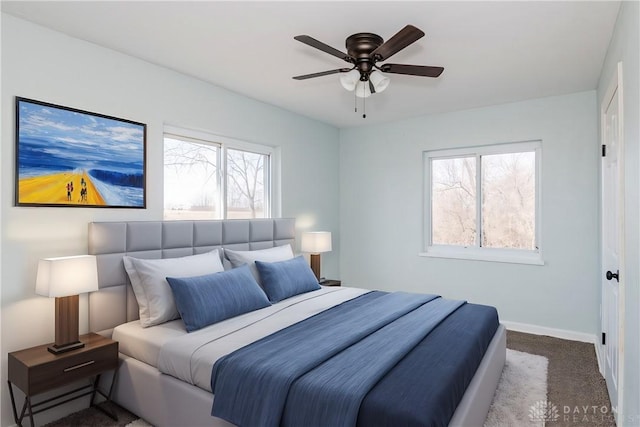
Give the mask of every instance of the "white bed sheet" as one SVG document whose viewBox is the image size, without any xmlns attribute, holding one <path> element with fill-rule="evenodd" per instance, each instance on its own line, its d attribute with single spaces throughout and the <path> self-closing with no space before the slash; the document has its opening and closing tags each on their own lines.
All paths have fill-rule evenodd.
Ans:
<svg viewBox="0 0 640 427">
<path fill-rule="evenodd" d="M 147 328 L 141 328 L 139 320 L 115 327 L 114 338 L 120 342 L 120 352 L 135 358 L 155 367 L 162 373 L 167 374 L 211 392 L 210 381 L 212 366 L 219 358 L 268 335 L 341 303 L 371 291 L 362 289 L 343 287 L 323 287 L 319 290 L 298 295 L 275 304 L 269 307 L 238 316 L 190 333 L 186 332 L 182 319 Z"/>
<path fill-rule="evenodd" d="M 187 333 L 181 319 L 146 328 L 143 328 L 139 320 L 132 321 L 118 326 L 113 331 L 112 339 L 118 341 L 119 345 L 119 352 L 144 362 L 154 367 L 158 366 L 157 359 L 163 344 L 173 338 L 181 336 Z"/>
</svg>

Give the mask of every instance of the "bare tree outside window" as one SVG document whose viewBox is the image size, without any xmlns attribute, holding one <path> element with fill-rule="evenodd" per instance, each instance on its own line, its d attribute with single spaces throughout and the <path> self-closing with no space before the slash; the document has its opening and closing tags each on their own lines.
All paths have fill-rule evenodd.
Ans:
<svg viewBox="0 0 640 427">
<path fill-rule="evenodd" d="M 164 142 L 164 219 L 213 219 L 222 218 L 222 213 L 220 209 L 220 186 L 218 180 L 218 146 L 204 143 L 200 143 L 165 137 Z"/>
<path fill-rule="evenodd" d="M 432 243 L 440 245 L 450 245 L 469 246 L 474 244 L 476 232 L 476 172 L 475 157 L 467 157 L 465 158 L 437 159 L 432 160 L 431 168 L 432 174 Z"/>
<path fill-rule="evenodd" d="M 428 236 L 427 251 L 436 255 L 452 255 L 477 259 L 487 256 L 505 256 L 536 263 L 540 261 L 537 230 L 539 226 L 537 216 L 538 185 L 540 141 L 526 142 L 465 149 L 454 149 L 427 153 L 425 159 L 429 174 L 430 213 L 427 217 Z M 489 249 L 518 250 L 517 254 L 513 252 L 491 252 Z M 525 250 L 531 252 L 531 256 L 523 254 Z"/>
<path fill-rule="evenodd" d="M 258 218 L 265 217 L 265 162 L 268 158 L 267 155 L 232 149 L 228 149 L 226 158 L 227 164 L 227 218 Z"/>
<path fill-rule="evenodd" d="M 522 152 L 493 155 L 486 155 L 481 157 L 482 169 L 482 246 L 496 248 L 506 248 L 534 250 L 536 248 L 535 233 L 535 152 Z"/>
<path fill-rule="evenodd" d="M 221 142 L 215 139 L 209 140 L 205 134 L 186 131 L 184 137 L 174 131 L 164 136 L 164 220 L 183 219 L 191 220 L 210 219 L 228 219 L 261 218 L 270 216 L 270 204 L 269 181 L 271 154 L 270 148 L 255 144 L 229 141 L 229 146 L 223 137 Z M 236 144 L 243 148 L 236 148 Z"/>
</svg>

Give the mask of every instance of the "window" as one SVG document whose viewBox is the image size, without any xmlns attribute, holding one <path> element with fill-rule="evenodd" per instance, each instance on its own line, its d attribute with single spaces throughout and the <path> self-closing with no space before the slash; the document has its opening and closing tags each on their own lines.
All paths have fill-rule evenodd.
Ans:
<svg viewBox="0 0 640 427">
<path fill-rule="evenodd" d="M 539 233 L 540 211 L 539 207 L 540 193 L 540 141 L 539 141 L 462 149 L 430 151 L 424 153 L 425 179 L 425 252 L 421 254 L 427 256 L 542 264 Z"/>
<path fill-rule="evenodd" d="M 164 143 L 164 220 L 184 219 L 186 220 L 263 218 L 271 216 L 270 189 L 270 174 L 273 151 L 271 147 L 246 143 L 203 133 L 170 128 L 169 132 L 165 128 Z"/>
</svg>

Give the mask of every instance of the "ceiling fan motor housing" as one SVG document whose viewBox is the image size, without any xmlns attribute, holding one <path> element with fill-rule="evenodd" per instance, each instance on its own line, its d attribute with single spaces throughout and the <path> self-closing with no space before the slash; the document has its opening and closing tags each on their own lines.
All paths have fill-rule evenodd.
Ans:
<svg viewBox="0 0 640 427">
<path fill-rule="evenodd" d="M 360 81 L 367 81 L 375 63 L 376 59 L 372 57 L 371 53 L 384 43 L 383 38 L 373 33 L 357 33 L 350 36 L 346 39 L 346 46 L 348 55 L 355 59 L 355 66 L 360 72 Z"/>
</svg>

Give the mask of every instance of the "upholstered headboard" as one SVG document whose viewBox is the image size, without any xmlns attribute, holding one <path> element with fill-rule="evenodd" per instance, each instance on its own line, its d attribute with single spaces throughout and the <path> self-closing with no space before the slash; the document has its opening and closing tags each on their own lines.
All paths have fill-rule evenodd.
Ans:
<svg viewBox="0 0 640 427">
<path fill-rule="evenodd" d="M 237 250 L 254 250 L 289 244 L 295 249 L 294 243 L 295 233 L 295 219 L 288 218 L 268 219 L 202 221 L 172 221 L 96 222 L 89 224 L 89 234 L 88 253 L 97 256 L 99 290 L 89 294 L 89 331 L 110 335 L 113 328 L 123 323 L 138 319 L 138 306 L 121 258 L 125 255 L 141 258 L 153 259 L 178 257 L 203 253 L 220 247 Z"/>
</svg>

